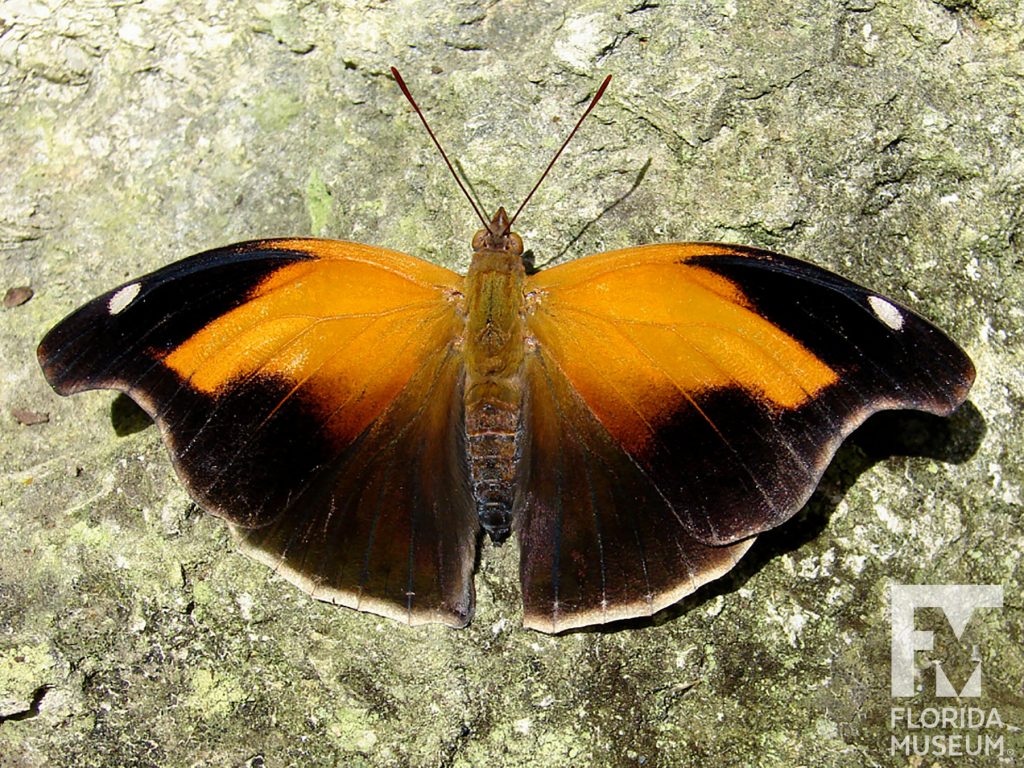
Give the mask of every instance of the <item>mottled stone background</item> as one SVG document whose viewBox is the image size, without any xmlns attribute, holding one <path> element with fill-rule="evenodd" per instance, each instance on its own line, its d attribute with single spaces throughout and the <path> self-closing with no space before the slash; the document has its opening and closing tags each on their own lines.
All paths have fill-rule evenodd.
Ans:
<svg viewBox="0 0 1024 768">
<path fill-rule="evenodd" d="M 986 676 L 981 704 L 1024 727 L 1021 573 L 1024 177 L 1024 11 L 1016 0 L 777 0 L 430 3 L 0 0 L 0 289 L 30 285 L 35 297 L 0 312 L 0 766 L 109 766 L 928 765 L 952 761 L 889 756 L 890 726 L 888 589 L 892 583 L 992 582 L 1004 585 L 1007 605 L 973 620 L 964 643 L 978 645 Z M 604 73 L 616 76 L 602 104 L 520 222 L 539 265 L 636 243 L 709 238 L 765 246 L 816 262 L 904 301 L 941 324 L 975 359 L 979 376 L 969 404 L 949 421 L 903 417 L 875 420 L 843 449 L 803 514 L 757 544 L 737 572 L 649 622 L 553 638 L 521 629 L 514 547 L 485 548 L 477 578 L 479 611 L 469 630 L 415 629 L 315 602 L 235 551 L 223 526 L 194 508 L 175 479 L 158 434 L 108 391 L 61 400 L 46 387 L 35 362 L 34 347 L 50 324 L 106 288 L 201 249 L 257 236 L 315 233 L 383 245 L 464 269 L 475 221 L 387 71 L 397 64 L 488 207 L 519 201 Z M 1020 761 L 1021 732 L 1006 729 L 1004 765 Z M 936 613 L 937 655 L 960 649 Z M 938 704 L 928 672 L 914 706 Z M 970 666 L 946 665 L 962 681 Z"/>
</svg>

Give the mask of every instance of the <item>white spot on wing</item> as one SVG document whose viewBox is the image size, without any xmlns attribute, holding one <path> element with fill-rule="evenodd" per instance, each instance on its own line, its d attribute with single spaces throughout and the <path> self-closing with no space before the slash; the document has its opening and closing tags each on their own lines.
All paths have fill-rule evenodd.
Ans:
<svg viewBox="0 0 1024 768">
<path fill-rule="evenodd" d="M 110 299 L 108 303 L 108 310 L 111 315 L 115 315 L 121 312 L 130 305 L 132 301 L 136 298 L 141 289 L 141 283 L 132 283 L 118 290 Z"/>
<path fill-rule="evenodd" d="M 888 301 L 878 296 L 868 296 L 868 302 L 877 318 L 894 331 L 898 331 L 902 329 L 904 322 L 904 318 L 902 313 L 898 308 Z"/>
</svg>

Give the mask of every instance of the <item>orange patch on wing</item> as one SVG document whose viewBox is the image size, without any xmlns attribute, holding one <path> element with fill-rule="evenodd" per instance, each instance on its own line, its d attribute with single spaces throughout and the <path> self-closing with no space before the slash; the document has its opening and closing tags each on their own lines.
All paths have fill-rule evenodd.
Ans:
<svg viewBox="0 0 1024 768">
<path fill-rule="evenodd" d="M 318 259 L 291 263 L 268 276 L 252 292 L 245 303 L 214 320 L 163 358 L 163 363 L 199 391 L 216 396 L 225 393 L 243 379 L 265 376 L 288 382 L 293 386 L 285 398 L 301 392 L 305 400 L 318 406 L 323 417 L 330 420 L 330 432 L 342 440 L 357 436 L 398 394 L 427 357 L 448 346 L 459 334 L 459 318 L 452 292 L 457 290 L 462 279 L 448 270 L 386 250 L 346 243 L 312 241 Z M 274 242 L 274 247 L 289 248 L 289 241 Z M 294 241 L 306 251 L 311 241 Z"/>
<path fill-rule="evenodd" d="M 642 452 L 662 424 L 687 403 L 699 408 L 700 397 L 720 389 L 737 388 L 780 409 L 796 408 L 836 381 L 839 375 L 795 339 L 758 314 L 736 285 L 704 268 L 686 263 L 687 257 L 727 251 L 716 246 L 646 246 L 616 251 L 564 265 L 530 277 L 526 287 L 531 299 L 528 326 L 603 424 L 632 452 Z"/>
</svg>

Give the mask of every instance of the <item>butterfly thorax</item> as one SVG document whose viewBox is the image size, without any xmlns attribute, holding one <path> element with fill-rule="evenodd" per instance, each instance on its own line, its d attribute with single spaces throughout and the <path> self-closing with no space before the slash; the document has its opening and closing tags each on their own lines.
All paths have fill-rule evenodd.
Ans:
<svg viewBox="0 0 1024 768">
<path fill-rule="evenodd" d="M 511 533 L 511 511 L 515 488 L 516 456 L 523 396 L 522 376 L 525 332 L 523 314 L 525 269 L 521 258 L 522 243 L 518 236 L 507 231 L 508 221 L 504 209 L 499 209 L 487 230 L 481 230 L 474 239 L 474 256 L 466 278 L 466 329 L 464 355 L 466 370 L 464 395 L 466 434 L 473 492 L 481 525 L 495 543 L 503 542 Z"/>
</svg>

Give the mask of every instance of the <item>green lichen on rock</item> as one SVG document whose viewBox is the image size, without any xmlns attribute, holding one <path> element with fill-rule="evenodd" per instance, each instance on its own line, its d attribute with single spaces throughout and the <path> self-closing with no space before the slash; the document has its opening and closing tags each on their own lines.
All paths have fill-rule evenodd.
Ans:
<svg viewBox="0 0 1024 768">
<path fill-rule="evenodd" d="M 262 93 L 258 95 L 253 113 L 261 129 L 269 133 L 282 131 L 303 112 L 303 105 L 300 97 L 290 91 L 275 90 Z"/>
<path fill-rule="evenodd" d="M 186 705 L 204 719 L 228 716 L 238 704 L 244 700 L 245 694 L 239 681 L 219 671 L 204 668 L 200 668 L 193 673 L 190 683 L 190 692 L 185 701 Z"/>
<path fill-rule="evenodd" d="M 53 659 L 46 645 L 35 644 L 12 647 L 0 654 L 0 717 L 9 717 L 27 709 L 41 685 L 40 681 L 48 679 L 54 664 Z"/>
<path fill-rule="evenodd" d="M 321 178 L 317 169 L 315 167 L 310 173 L 306 186 L 306 205 L 309 216 L 311 233 L 317 236 L 324 236 L 328 234 L 328 225 L 331 219 L 333 204 L 331 193 Z"/>
<path fill-rule="evenodd" d="M 1024 500 L 1024 217 L 1024 128 L 1024 15 L 1013 0 L 919 1 L 523 4 L 322 4 L 274 0 L 253 5 L 157 1 L 127 4 L 9 2 L 0 8 L 0 149 L 8 172 L 0 189 L 0 289 L 31 284 L 35 297 L 0 313 L 0 765 L 244 765 L 501 766 L 931 765 L 891 752 L 889 589 L 893 583 L 998 583 L 1005 589 L 1005 607 L 974 619 L 959 643 L 935 615 L 930 620 L 958 685 L 971 669 L 959 649 L 977 644 L 984 671 L 982 706 L 997 708 L 1005 723 L 1024 728 L 1020 517 Z M 389 74 L 397 65 L 486 211 L 521 200 L 604 73 L 615 75 L 609 92 L 517 224 L 539 267 L 615 247 L 669 240 L 729 240 L 784 251 L 841 272 L 923 312 L 963 344 L 979 368 L 970 403 L 949 421 L 897 417 L 861 431 L 840 453 L 798 519 L 762 537 L 732 574 L 648 621 L 551 638 L 522 629 L 515 546 L 484 547 L 477 575 L 478 614 L 469 629 L 414 628 L 318 603 L 237 553 L 223 524 L 195 510 L 177 481 L 155 428 L 122 431 L 112 392 L 55 397 L 40 376 L 34 346 L 55 320 L 101 291 L 203 248 L 259 237 L 319 234 L 395 248 L 457 269 L 466 267 L 476 221 Z M 27 427 L 9 415 L 13 407 L 49 412 L 49 423 Z M 919 695 L 897 705 L 938 706 L 928 672 Z M 1006 731 L 1007 765 L 1021 760 L 1021 731 Z"/>
</svg>

